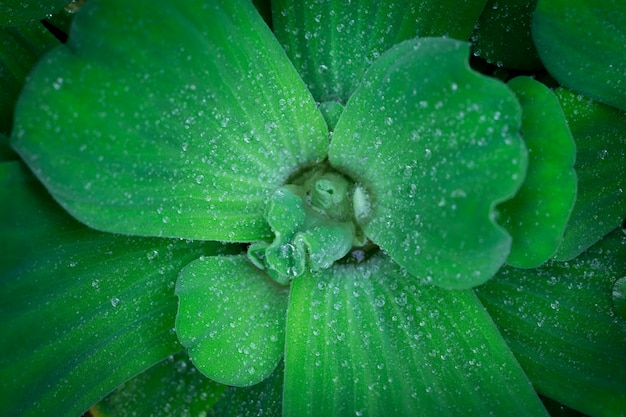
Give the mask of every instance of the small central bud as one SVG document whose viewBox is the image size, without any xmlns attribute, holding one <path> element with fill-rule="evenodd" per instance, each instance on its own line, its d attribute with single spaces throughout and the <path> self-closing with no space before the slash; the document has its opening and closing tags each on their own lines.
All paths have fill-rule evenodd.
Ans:
<svg viewBox="0 0 626 417">
<path fill-rule="evenodd" d="M 335 262 L 343 258 L 354 249 L 363 247 L 367 242 L 357 222 L 365 217 L 364 207 L 369 208 L 364 190 L 344 176 L 326 166 L 321 166 L 308 171 L 296 177 L 289 183 L 276 190 L 266 206 L 265 218 L 275 234 L 273 242 L 257 242 L 251 245 L 248 251 L 248 256 L 257 267 L 264 269 L 279 283 L 286 284 L 292 279 L 306 272 L 329 268 Z"/>
</svg>

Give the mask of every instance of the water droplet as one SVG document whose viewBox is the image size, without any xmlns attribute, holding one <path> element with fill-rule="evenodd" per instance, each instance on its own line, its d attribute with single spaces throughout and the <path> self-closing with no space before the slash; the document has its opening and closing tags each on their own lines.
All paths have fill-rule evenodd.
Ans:
<svg viewBox="0 0 626 417">
<path fill-rule="evenodd" d="M 353 204 L 354 216 L 357 221 L 360 222 L 364 221 L 369 216 L 371 209 L 371 205 L 369 196 L 365 190 L 362 186 L 357 185 L 353 193 Z"/>
<path fill-rule="evenodd" d="M 53 87 L 55 90 L 59 90 L 63 84 L 63 78 L 59 77 L 53 83 Z"/>
<path fill-rule="evenodd" d="M 110 300 L 112 306 L 115 307 L 120 303 L 120 299 L 116 297 L 112 297 Z"/>
<path fill-rule="evenodd" d="M 626 276 L 617 280 L 614 285 L 612 291 L 612 296 L 613 312 L 626 321 Z"/>
<path fill-rule="evenodd" d="M 407 297 L 406 293 L 402 292 L 400 293 L 394 297 L 394 301 L 399 305 L 402 306 L 406 305 L 407 301 Z"/>
<path fill-rule="evenodd" d="M 154 260 L 159 254 L 157 250 L 152 250 L 146 254 L 147 259 L 150 260 Z"/>
<path fill-rule="evenodd" d="M 377 307 L 383 307 L 385 304 L 385 297 L 381 294 L 374 299 L 374 305 Z"/>
</svg>

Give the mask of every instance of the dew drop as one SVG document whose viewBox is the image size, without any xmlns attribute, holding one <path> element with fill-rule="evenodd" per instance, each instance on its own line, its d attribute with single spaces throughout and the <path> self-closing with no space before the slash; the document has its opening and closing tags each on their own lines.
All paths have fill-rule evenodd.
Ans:
<svg viewBox="0 0 626 417">
<path fill-rule="evenodd" d="M 626 276 L 617 280 L 614 285 L 612 291 L 612 296 L 613 312 L 624 320 L 626 320 Z"/>
<path fill-rule="evenodd" d="M 116 297 L 112 297 L 110 300 L 112 306 L 115 307 L 120 303 L 120 299 Z"/>
</svg>

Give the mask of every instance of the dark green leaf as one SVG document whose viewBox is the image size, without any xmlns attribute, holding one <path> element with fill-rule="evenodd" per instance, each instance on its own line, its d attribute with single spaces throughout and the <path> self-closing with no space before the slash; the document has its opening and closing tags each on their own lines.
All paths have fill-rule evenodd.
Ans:
<svg viewBox="0 0 626 417">
<path fill-rule="evenodd" d="M 626 236 L 617 231 L 583 254 L 570 262 L 553 262 L 535 270 L 522 270 L 507 267 L 486 285 L 476 290 L 527 374 L 539 392 L 584 413 L 595 416 L 621 416 L 626 408 L 626 368 L 623 363 L 626 356 L 626 320 L 616 313 L 611 294 L 617 279 L 626 275 Z"/>
<path fill-rule="evenodd" d="M 0 132 L 0 162 L 10 161 L 14 161 L 20 158 L 15 153 L 11 147 L 9 142 L 9 138 Z"/>
<path fill-rule="evenodd" d="M 177 240 L 134 238 L 96 232 L 78 223 L 63 211 L 19 162 L 0 163 L 0 239 L 7 243 L 0 253 L 0 328 L 2 343 L 0 347 L 0 416 L 77 416 L 129 378 L 181 349 L 173 329 L 176 311 L 174 284 L 179 270 L 187 263 L 203 254 L 216 253 L 217 244 L 189 243 Z"/>
<path fill-rule="evenodd" d="M 529 153 L 529 160 L 527 176 L 521 188 L 514 198 L 497 207 L 503 217 L 501 222 L 514 239 L 507 263 L 513 266 L 525 268 L 536 267 L 548 260 L 556 251 L 560 243 L 576 197 L 577 179 L 573 168 L 576 154 L 576 149 L 563 112 L 554 93 L 542 84 L 528 77 L 519 77 L 510 81 L 508 85 L 516 94 L 522 106 L 522 135 Z"/>
<path fill-rule="evenodd" d="M 13 115 L 15 103 L 24 83 L 26 76 L 43 53 L 59 43 L 39 22 L 30 25 L 15 27 L 0 27 L 0 134 L 10 135 L 13 122 Z"/>
<path fill-rule="evenodd" d="M 245 255 L 235 256 L 205 257 L 189 264 L 181 273 L 176 288 L 176 293 L 179 298 L 179 308 L 176 320 L 176 331 L 181 342 L 188 350 L 189 356 L 199 370 L 213 380 L 229 385 L 244 386 L 255 384 L 263 380 L 273 372 L 283 355 L 285 320 L 289 287 L 280 286 L 270 279 L 265 272 L 258 269 L 250 263 Z"/>
<path fill-rule="evenodd" d="M 327 128 L 316 105 L 281 48 L 249 0 L 192 1 L 178 2 L 161 1 L 89 0 L 75 16 L 68 44 L 53 51 L 37 66 L 17 106 L 13 141 L 17 150 L 59 202 L 80 220 L 95 228 L 128 234 L 230 241 L 251 241 L 271 236 L 263 217 L 264 199 L 304 165 L 324 159 L 328 142 Z"/>
<path fill-rule="evenodd" d="M 333 101 L 346 102 L 367 69 L 378 56 L 399 42 L 418 36 L 445 36 L 467 40 L 486 0 L 449 0 L 445 2 L 430 0 L 411 1 L 403 0 L 359 0 L 355 1 L 337 0 L 320 2 L 315 0 L 297 1 L 278 0 L 272 2 L 275 33 L 315 97 L 320 102 Z"/>
<path fill-rule="evenodd" d="M 532 31 L 534 40 L 541 59 L 547 69 L 554 78 L 568 88 L 604 103 L 626 110 L 626 84 L 624 80 L 626 69 L 626 3 L 622 0 L 591 1 L 587 0 L 539 0 L 534 14 Z"/>
<path fill-rule="evenodd" d="M 191 363 L 184 352 L 170 357 L 124 384 L 91 409 L 92 414 L 98 417 L 113 417 L 130 416 L 153 417 L 192 417 L 205 415 L 224 393 L 227 387 L 210 380 L 200 373 Z"/>
<path fill-rule="evenodd" d="M 543 67 L 533 42 L 531 32 L 531 21 L 537 0 L 488 0 L 474 30 L 472 37 L 474 54 L 499 67 L 524 70 L 536 70 Z"/>
<path fill-rule="evenodd" d="M 209 416 L 216 417 L 282 417 L 282 411 L 283 375 L 284 366 L 282 360 L 272 375 L 260 383 L 250 387 L 230 387 L 222 397 L 209 412 Z"/>
<path fill-rule="evenodd" d="M 3 0 L 0 4 L 0 25 L 18 26 L 19 25 L 31 24 L 42 19 L 48 15 L 61 9 L 62 7 L 71 2 L 71 0 Z"/>
<path fill-rule="evenodd" d="M 502 415 L 547 415 L 532 387 L 479 301 L 471 291 L 444 290 L 432 285 L 422 285 L 384 255 L 378 255 L 361 264 L 337 265 L 318 274 L 309 274 L 293 280 L 288 309 L 285 365 L 284 416 L 435 416 L 440 414 L 469 416 Z"/>
<path fill-rule="evenodd" d="M 528 158 L 520 135 L 521 111 L 515 95 L 502 83 L 475 73 L 468 66 L 469 44 L 442 38 L 422 38 L 397 45 L 375 62 L 350 100 L 335 130 L 329 153 L 331 165 L 349 175 L 367 191 L 371 204 L 370 213 L 363 216 L 363 230 L 370 239 L 389 253 L 391 257 L 417 277 L 447 288 L 468 288 L 485 282 L 499 269 L 509 253 L 511 238 L 494 220 L 494 204 L 513 197 L 523 180 Z"/>
<path fill-rule="evenodd" d="M 576 145 L 577 151 L 575 167 L 578 179 L 578 194 L 570 220 L 564 234 L 563 241 L 556 255 L 558 260 L 567 260 L 575 257 L 622 223 L 626 216 L 626 112 L 593 101 L 560 87 L 556 92 Z"/>
</svg>

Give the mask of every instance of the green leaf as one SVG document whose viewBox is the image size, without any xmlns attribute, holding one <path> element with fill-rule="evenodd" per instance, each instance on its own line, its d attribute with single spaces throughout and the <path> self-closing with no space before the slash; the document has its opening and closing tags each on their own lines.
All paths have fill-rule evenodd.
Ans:
<svg viewBox="0 0 626 417">
<path fill-rule="evenodd" d="M 0 132 L 0 162 L 15 161 L 19 158 L 15 153 L 11 147 L 9 142 L 9 138 Z"/>
<path fill-rule="evenodd" d="M 506 267 L 485 286 L 478 288 L 477 292 L 538 392 L 586 414 L 596 416 L 620 416 L 626 409 L 626 369 L 623 364 L 626 353 L 626 320 L 614 311 L 611 294 L 615 281 L 626 275 L 626 238 L 619 230 L 583 254 L 570 262 L 552 262 L 543 267 L 529 271 Z"/>
<path fill-rule="evenodd" d="M 13 124 L 13 114 L 16 100 L 22 88 L 27 75 L 39 58 L 50 48 L 59 44 L 58 40 L 51 35 L 42 25 L 37 22 L 33 24 L 16 27 L 0 27 L 0 134 L 9 135 Z"/>
<path fill-rule="evenodd" d="M 473 72 L 468 66 L 469 44 L 442 38 L 422 38 L 397 45 L 376 61 L 350 100 L 335 130 L 329 153 L 331 165 L 350 176 L 365 188 L 371 202 L 371 210 L 362 226 L 367 236 L 416 277 L 446 288 L 468 288 L 485 282 L 497 271 L 508 255 L 511 238 L 494 220 L 494 205 L 514 195 L 524 178 L 527 154 L 518 132 L 521 122 L 521 112 L 514 94 L 502 83 Z"/>
<path fill-rule="evenodd" d="M 488 0 L 472 33 L 473 53 L 494 65 L 501 67 L 524 70 L 537 70 L 543 67 L 533 42 L 531 32 L 531 25 L 533 13 L 538 0 Z"/>
<path fill-rule="evenodd" d="M 532 387 L 479 301 L 470 290 L 451 291 L 420 284 L 386 256 L 378 255 L 361 264 L 339 264 L 318 274 L 309 274 L 293 280 L 288 309 L 285 363 L 284 416 L 404 416 L 415 415 L 434 416 L 439 414 L 472 416 L 497 415 L 547 415 Z"/>
<path fill-rule="evenodd" d="M 186 417 L 205 415 L 222 396 L 227 387 L 210 380 L 200 373 L 191 363 L 185 354 L 178 353 L 169 357 L 121 386 L 103 400 L 90 409 L 93 416 L 102 417 L 137 416 Z"/>
<path fill-rule="evenodd" d="M 217 253 L 219 245 L 193 243 L 177 240 L 137 238 L 95 232 L 78 223 L 53 202 L 41 185 L 17 162 L 0 163 L 0 240 L 7 242 L 0 254 L 0 328 L 2 343 L 0 347 L 0 416 L 77 416 L 129 378 L 181 349 L 173 330 L 176 311 L 174 282 L 181 267 L 201 255 Z"/>
<path fill-rule="evenodd" d="M 519 77 L 511 80 L 508 84 L 518 97 L 522 107 L 522 135 L 529 153 L 528 171 L 525 181 L 516 196 L 498 207 L 502 217 L 501 223 L 512 236 L 513 242 L 507 263 L 515 267 L 528 268 L 537 267 L 549 259 L 556 251 L 559 246 L 576 197 L 577 181 L 574 165 L 576 149 L 563 112 L 554 93 L 542 84 L 528 77 Z"/>
<path fill-rule="evenodd" d="M 555 79 L 565 86 L 600 102 L 626 110 L 626 84 L 623 77 L 626 72 L 626 53 L 623 47 L 626 43 L 626 4 L 621 0 L 608 0 L 600 2 L 593 2 L 586 0 L 539 0 L 534 14 L 532 30 L 534 40 L 540 57 L 546 68 Z"/>
<path fill-rule="evenodd" d="M 76 217 L 94 228 L 128 234 L 229 241 L 252 241 L 272 235 L 262 216 L 266 198 L 300 168 L 325 158 L 329 135 L 320 112 L 276 40 L 249 0 L 207 2 L 200 0 L 181 2 L 157 1 L 89 0 L 75 16 L 68 44 L 53 51 L 37 67 L 18 102 L 13 140 L 16 149 L 59 202 Z"/>
<path fill-rule="evenodd" d="M 556 93 L 565 115 L 577 149 L 575 169 L 578 177 L 578 195 L 560 247 L 556 254 L 556 259 L 567 260 L 575 257 L 622 223 L 626 216 L 626 118 L 625 112 L 591 100 L 560 87 Z"/>
<path fill-rule="evenodd" d="M 42 19 L 48 15 L 59 10 L 72 0 L 4 0 L 0 5 L 0 25 L 16 26 L 28 24 L 31 24 Z"/>
<path fill-rule="evenodd" d="M 210 411 L 208 415 L 214 417 L 282 417 L 283 374 L 284 366 L 282 361 L 274 372 L 266 379 L 258 384 L 248 387 L 230 387 Z"/>
<path fill-rule="evenodd" d="M 321 2 L 315 0 L 297 1 L 278 0 L 272 2 L 274 30 L 287 53 L 314 95 L 319 102 L 334 101 L 345 103 L 359 83 L 366 70 L 377 57 L 399 42 L 418 36 L 444 36 L 467 40 L 486 0 L 451 0 L 444 2 L 429 0 L 411 1 L 383 0 L 360 0 L 348 2 L 341 0 Z"/>
<path fill-rule="evenodd" d="M 277 284 L 248 261 L 245 255 L 240 256 L 206 257 L 191 263 L 182 270 L 176 288 L 176 293 L 179 298 L 179 308 L 176 320 L 176 331 L 181 342 L 188 350 L 191 360 L 201 372 L 217 382 L 235 386 L 246 386 L 258 383 L 270 375 L 282 357 L 284 348 L 284 335 L 288 288 Z"/>
</svg>

